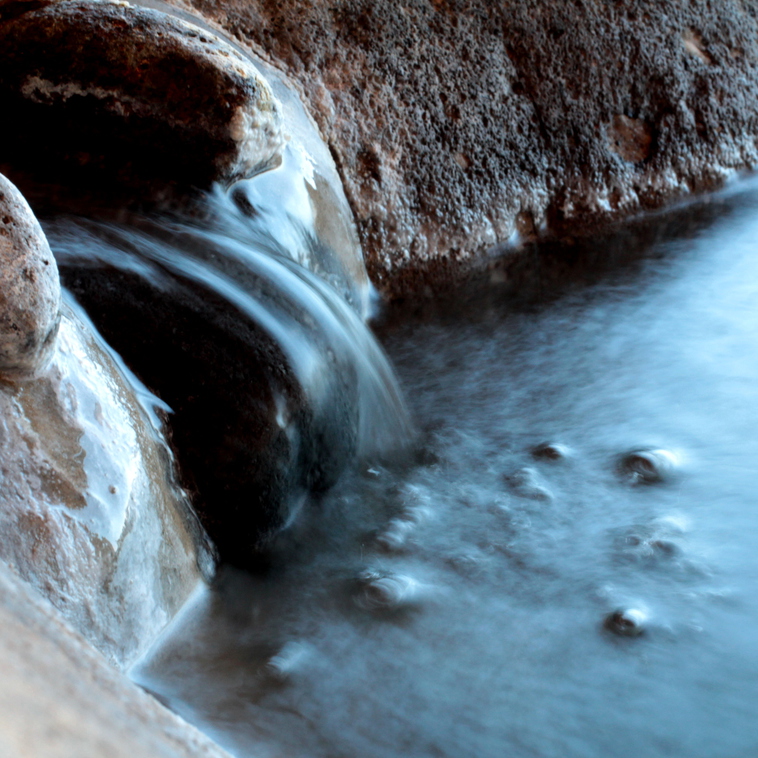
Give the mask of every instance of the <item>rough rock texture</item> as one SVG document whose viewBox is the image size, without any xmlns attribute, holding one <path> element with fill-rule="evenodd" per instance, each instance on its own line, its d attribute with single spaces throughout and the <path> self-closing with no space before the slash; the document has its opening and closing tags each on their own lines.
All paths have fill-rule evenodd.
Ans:
<svg viewBox="0 0 758 758">
<path fill-rule="evenodd" d="M 496 3 L 489 0 L 338 0 L 326 4 L 303 0 L 192 0 L 193 5 L 282 67 L 303 89 L 307 102 L 333 152 L 354 211 L 372 275 L 384 289 L 413 287 L 424 270 L 459 266 L 460 260 L 519 234 L 523 240 L 545 230 L 565 235 L 593 229 L 601 222 L 660 205 L 675 196 L 716 186 L 737 169 L 752 168 L 758 163 L 756 98 L 758 94 L 758 4 L 753 0 L 568 0 L 512 0 Z"/>
<path fill-rule="evenodd" d="M 25 191 L 31 181 L 65 184 L 69 189 L 88 190 L 101 185 L 138 188 L 146 192 L 169 186 L 207 187 L 213 180 L 228 181 L 247 175 L 276 159 L 282 143 L 280 106 L 267 83 L 245 57 L 212 33 L 157 11 L 115 1 L 65 0 L 39 3 L 10 2 L 0 6 L 0 100 L 6 117 L 0 121 L 0 162 Z"/>
<path fill-rule="evenodd" d="M 30 378 L 45 367 L 53 352 L 60 319 L 60 287 L 56 263 L 40 225 L 22 195 L 5 177 L 0 174 L 0 375 L 13 379 Z"/>
<path fill-rule="evenodd" d="M 150 645 L 202 579 L 199 565 L 209 561 L 201 532 L 189 514 L 185 496 L 174 484 L 172 458 L 140 401 L 132 383 L 81 312 L 64 303 L 57 349 L 48 368 L 32 381 L 0 384 L 0 557 L 55 605 L 71 625 L 117 665 L 127 666 Z"/>
<path fill-rule="evenodd" d="M 0 563 L 0 750 L 3 758 L 147 758 L 229 758 L 228 754 L 138 688 L 113 668 L 64 622 L 56 611 L 14 576 L 6 566 Z"/>
</svg>

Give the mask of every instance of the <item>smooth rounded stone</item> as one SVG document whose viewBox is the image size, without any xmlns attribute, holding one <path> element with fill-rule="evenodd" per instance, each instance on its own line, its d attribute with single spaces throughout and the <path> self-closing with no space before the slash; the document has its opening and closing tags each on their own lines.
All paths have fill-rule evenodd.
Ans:
<svg viewBox="0 0 758 758">
<path fill-rule="evenodd" d="M 361 588 L 356 600 L 359 607 L 371 611 L 396 610 L 416 603 L 420 599 L 421 589 L 420 583 L 410 577 L 404 575 L 383 573 L 376 571 L 366 571 L 359 578 Z"/>
<path fill-rule="evenodd" d="M 618 636 L 631 637 L 637 637 L 644 633 L 646 629 L 647 615 L 644 611 L 638 609 L 631 608 L 627 609 L 618 609 L 609 614 L 605 619 L 603 625 L 606 630 Z"/>
<path fill-rule="evenodd" d="M 136 187 L 148 195 L 160 194 L 166 186 L 207 187 L 214 181 L 226 182 L 250 175 L 277 160 L 283 142 L 280 106 L 269 85 L 245 56 L 212 32 L 161 12 L 114 0 L 71 0 L 22 6 L 14 17 L 12 2 L 4 20 L 0 13 L 0 102 L 5 113 L 14 113 L 0 122 L 0 165 L 12 166 L 13 176 L 66 186 L 99 197 L 93 187 L 105 187 L 118 195 Z"/>
<path fill-rule="evenodd" d="M 125 668 L 148 648 L 212 568 L 212 556 L 184 492 L 176 484 L 173 460 L 153 414 L 142 403 L 156 400 L 125 370 L 77 306 L 64 300 L 57 347 L 47 368 L 32 382 L 0 383 L 0 472 L 0 558 L 55 606 L 72 626 L 114 663 Z"/>
<path fill-rule="evenodd" d="M 542 484 L 540 477 L 536 470 L 532 468 L 527 467 L 521 469 L 506 477 L 506 480 L 515 494 L 525 498 L 540 501 L 550 501 L 554 498 L 552 492 Z"/>
<path fill-rule="evenodd" d="M 546 442 L 538 445 L 531 449 L 531 453 L 534 458 L 539 460 L 556 461 L 562 460 L 570 456 L 571 451 L 568 446 L 557 443 L 550 443 Z"/>
<path fill-rule="evenodd" d="M 334 155 L 357 221 L 372 279 L 390 293 L 420 292 L 432 278 L 450 278 L 493 245 L 529 241 L 542 234 L 594 234 L 600 225 L 659 206 L 674 198 L 716 187 L 738 172 L 758 165 L 754 104 L 758 96 L 758 20 L 749 2 L 695 3 L 685 0 L 565 3 L 552 0 L 472 1 L 411 0 L 400 7 L 390 0 L 356 0 L 322 3 L 293 0 L 265 3 L 242 0 L 191 0 L 192 5 L 261 49 L 298 83 Z"/>
<path fill-rule="evenodd" d="M 23 196 L 7 178 L 0 174 L 0 376 L 10 379 L 27 379 L 33 377 L 47 365 L 53 353 L 60 320 L 60 308 L 61 296 L 57 265 L 41 227 Z"/>
<path fill-rule="evenodd" d="M 622 474 L 626 476 L 632 484 L 642 483 L 651 484 L 665 481 L 675 474 L 679 464 L 678 456 L 670 451 L 662 449 L 652 449 L 635 451 L 624 455 L 619 462 L 619 468 Z"/>
</svg>

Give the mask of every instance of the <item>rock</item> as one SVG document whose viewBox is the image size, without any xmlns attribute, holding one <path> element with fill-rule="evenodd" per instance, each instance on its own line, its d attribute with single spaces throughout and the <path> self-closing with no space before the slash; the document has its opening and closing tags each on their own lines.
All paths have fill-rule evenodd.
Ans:
<svg viewBox="0 0 758 758">
<path fill-rule="evenodd" d="M 570 448 L 559 443 L 550 443 L 546 442 L 538 445 L 532 448 L 531 453 L 534 458 L 539 460 L 556 461 L 563 460 L 571 455 Z"/>
<path fill-rule="evenodd" d="M 388 293 L 422 290 L 427 279 L 449 276 L 494 244 L 546 234 L 594 234 L 602 223 L 660 206 L 675 197 L 716 187 L 737 172 L 758 166 L 756 98 L 758 94 L 758 15 L 752 4 L 727 2 L 694 4 L 686 0 L 557 3 L 550 0 L 517 0 L 503 4 L 482 0 L 410 0 L 401 6 L 388 0 L 342 0 L 324 4 L 295 0 L 192 0 L 192 5 L 278 63 L 302 87 L 309 107 L 334 155 L 355 214 L 372 278 Z"/>
<path fill-rule="evenodd" d="M 635 451 L 624 455 L 619 462 L 619 468 L 622 474 L 633 484 L 652 484 L 665 481 L 673 476 L 679 464 L 678 457 L 670 451 L 661 449 Z"/>
<path fill-rule="evenodd" d="M 647 616 L 643 611 L 636 609 L 620 609 L 613 612 L 607 616 L 604 622 L 604 628 L 614 634 L 619 636 L 634 637 L 639 636 L 644 633 Z"/>
<path fill-rule="evenodd" d="M 73 627 L 117 666 L 128 667 L 153 641 L 213 567 L 205 539 L 174 476 L 172 455 L 137 393 L 147 394 L 110 352 L 81 311 L 65 300 L 57 345 L 49 366 L 33 381 L 0 385 L 0 559 L 49 600 Z"/>
<path fill-rule="evenodd" d="M 84 192 L 94 196 L 105 187 L 112 194 L 137 189 L 150 196 L 164 191 L 167 186 L 207 187 L 214 181 L 225 182 L 252 174 L 276 160 L 282 143 L 280 106 L 265 80 L 243 55 L 213 33 L 161 12 L 119 1 L 71 0 L 64 2 L 23 3 L 15 15 L 12 2 L 4 18 L 0 13 L 0 99 L 4 112 L 14 114 L 0 123 L 0 165 L 8 165 L 19 179 L 67 185 L 67 192 Z"/>
<path fill-rule="evenodd" d="M 0 174 L 0 376 L 10 379 L 23 379 L 32 377 L 45 367 L 53 352 L 60 319 L 60 287 L 56 263 L 40 225 L 22 195 L 5 177 Z"/>
<path fill-rule="evenodd" d="M 6 758 L 29 758 L 33 756 L 92 758 L 131 758 L 135 756 L 154 758 L 230 758 L 227 753 L 179 717 L 167 710 L 112 666 L 63 620 L 60 614 L 0 562 L 0 670 L 0 753 Z"/>
</svg>

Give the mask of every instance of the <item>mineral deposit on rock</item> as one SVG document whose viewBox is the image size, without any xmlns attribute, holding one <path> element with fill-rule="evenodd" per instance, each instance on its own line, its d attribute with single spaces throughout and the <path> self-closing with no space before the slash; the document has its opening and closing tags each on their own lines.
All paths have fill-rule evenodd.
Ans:
<svg viewBox="0 0 758 758">
<path fill-rule="evenodd" d="M 65 301 L 57 347 L 48 368 L 33 381 L 0 384 L 0 559 L 56 606 L 71 625 L 117 665 L 127 666 L 148 647 L 196 588 L 210 560 L 201 531 L 189 512 L 187 498 L 175 483 L 171 456 L 139 398 L 136 387 L 78 307 Z"/>
<path fill-rule="evenodd" d="M 487 0 L 338 0 L 324 4 L 297 0 L 191 0 L 195 6 L 282 67 L 300 86 L 337 162 L 360 230 L 371 274 L 385 290 L 415 288 L 428 270 L 444 271 L 500 242 L 528 238 L 545 231 L 571 235 L 645 208 L 657 207 L 674 197 L 715 187 L 736 171 L 757 165 L 758 110 L 758 4 L 751 1 L 627 0 L 515 0 L 500 3 Z"/>
<path fill-rule="evenodd" d="M 56 263 L 40 225 L 22 195 L 8 179 L 0 174 L 0 376 L 10 379 L 22 379 L 32 377 L 46 365 L 53 351 L 60 318 L 60 287 Z"/>
</svg>

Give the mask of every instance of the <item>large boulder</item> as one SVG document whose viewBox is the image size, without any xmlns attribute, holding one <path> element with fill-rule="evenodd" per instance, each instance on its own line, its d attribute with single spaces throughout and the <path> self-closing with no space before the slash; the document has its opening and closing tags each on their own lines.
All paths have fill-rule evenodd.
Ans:
<svg viewBox="0 0 758 758">
<path fill-rule="evenodd" d="M 16 379 L 32 377 L 45 367 L 53 352 L 60 319 L 60 287 L 56 263 L 40 225 L 23 197 L 13 184 L 0 174 L 0 375 Z"/>
<path fill-rule="evenodd" d="M 413 289 L 430 269 L 439 272 L 483 252 L 496 243 L 531 238 L 540 233 L 573 234 L 597 228 L 599 223 L 660 205 L 679 195 L 715 187 L 736 172 L 757 165 L 758 7 L 753 0 L 694 3 L 687 0 L 570 1 L 520 0 L 498 3 L 487 0 L 338 0 L 328 3 L 279 0 L 192 0 L 194 6 L 280 65 L 302 87 L 311 110 L 337 161 L 365 248 L 370 272 L 383 289 Z"/>
<path fill-rule="evenodd" d="M 205 536 L 174 477 L 174 462 L 151 404 L 155 401 L 104 343 L 84 313 L 67 297 L 63 301 L 52 255 L 38 223 L 15 187 L 0 175 L 1 210 L 0 261 L 0 344 L 3 349 L 0 389 L 0 558 L 51 601 L 75 628 L 118 665 L 127 666 L 152 643 L 213 566 Z"/>
<path fill-rule="evenodd" d="M 0 558 L 55 605 L 71 625 L 117 665 L 127 666 L 149 646 L 211 569 L 210 554 L 184 494 L 175 483 L 172 457 L 135 389 L 135 384 L 73 303 L 64 303 L 56 350 L 47 369 L 32 381 L 0 384 Z"/>
<path fill-rule="evenodd" d="M 75 0 L 43 3 L 9 2 L 0 7 L 0 102 L 7 117 L 0 120 L 0 166 L 23 187 L 58 185 L 97 200 L 104 187 L 115 197 L 138 190 L 147 195 L 165 192 L 168 187 L 207 187 L 214 181 L 224 182 L 247 176 L 276 161 L 282 144 L 280 107 L 270 88 L 248 59 L 213 33 L 161 12 L 118 1 Z"/>
</svg>

